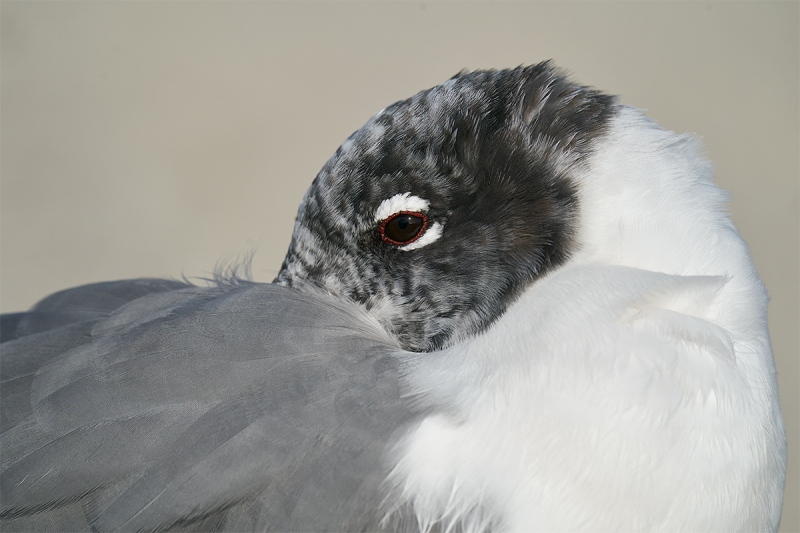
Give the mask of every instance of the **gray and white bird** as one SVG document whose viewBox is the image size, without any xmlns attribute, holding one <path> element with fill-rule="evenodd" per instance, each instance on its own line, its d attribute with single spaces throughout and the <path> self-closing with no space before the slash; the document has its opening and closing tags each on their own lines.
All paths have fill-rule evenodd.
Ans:
<svg viewBox="0 0 800 533">
<path fill-rule="evenodd" d="M 95 284 L 54 294 L 26 313 L 4 316 L 2 354 L 2 530 L 372 531 L 380 529 L 433 531 L 775 531 L 779 525 L 786 460 L 786 447 L 766 317 L 767 296 L 744 243 L 726 214 L 725 199 L 693 138 L 666 131 L 614 98 L 572 82 L 547 62 L 535 66 L 464 73 L 383 110 L 347 139 L 314 180 L 299 209 L 290 249 L 273 285 L 223 278 L 211 287 L 148 279 Z"/>
</svg>

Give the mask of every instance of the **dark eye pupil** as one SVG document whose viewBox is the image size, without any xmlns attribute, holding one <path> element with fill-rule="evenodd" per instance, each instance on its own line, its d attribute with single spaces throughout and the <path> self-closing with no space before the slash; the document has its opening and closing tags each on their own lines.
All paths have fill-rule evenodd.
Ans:
<svg viewBox="0 0 800 533">
<path fill-rule="evenodd" d="M 387 241 L 396 244 L 404 244 L 413 240 L 419 235 L 425 224 L 425 220 L 422 216 L 406 213 L 402 213 L 394 216 L 386 221 L 382 229 L 382 237 Z"/>
</svg>

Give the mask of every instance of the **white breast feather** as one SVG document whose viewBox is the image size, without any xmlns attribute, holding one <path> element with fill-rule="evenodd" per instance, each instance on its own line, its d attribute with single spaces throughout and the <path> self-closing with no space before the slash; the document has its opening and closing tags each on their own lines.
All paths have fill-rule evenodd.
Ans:
<svg viewBox="0 0 800 533">
<path fill-rule="evenodd" d="M 710 166 L 699 156 L 693 139 L 659 129 L 634 109 L 624 109 L 577 180 L 580 199 L 579 250 L 566 265 L 536 282 L 487 332 L 456 347 L 409 360 L 408 390 L 434 412 L 410 432 L 394 451 L 395 466 L 388 480 L 399 502 L 410 505 L 424 530 L 439 522 L 445 529 L 529 531 L 749 531 L 778 529 L 786 452 L 766 317 L 767 297 L 744 244 L 724 212 L 725 194 L 712 184 Z"/>
</svg>

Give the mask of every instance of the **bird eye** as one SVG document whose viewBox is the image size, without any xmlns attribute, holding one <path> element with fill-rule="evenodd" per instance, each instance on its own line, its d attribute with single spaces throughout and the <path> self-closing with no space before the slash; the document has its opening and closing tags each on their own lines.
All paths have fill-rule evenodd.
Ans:
<svg viewBox="0 0 800 533">
<path fill-rule="evenodd" d="M 389 217 L 382 222 L 379 228 L 381 239 L 385 242 L 396 245 L 403 245 L 408 244 L 416 240 L 423 235 L 428 225 L 428 219 L 424 214 L 417 212 L 410 212 L 402 211 Z"/>
</svg>

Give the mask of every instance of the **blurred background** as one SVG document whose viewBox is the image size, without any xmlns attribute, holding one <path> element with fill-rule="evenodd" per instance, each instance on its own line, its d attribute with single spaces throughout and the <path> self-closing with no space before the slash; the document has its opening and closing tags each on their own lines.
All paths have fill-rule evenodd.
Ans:
<svg viewBox="0 0 800 533">
<path fill-rule="evenodd" d="M 0 4 L 0 310 L 21 311 L 52 291 L 88 282 L 140 276 L 208 276 L 220 262 L 234 262 L 252 251 L 254 279 L 270 281 L 277 271 L 289 241 L 297 204 L 319 168 L 351 132 L 382 107 L 445 80 L 463 68 L 511 67 L 552 58 L 579 81 L 621 96 L 622 102 L 642 108 L 666 128 L 698 134 L 715 165 L 719 183 L 732 193 L 731 213 L 771 294 L 770 320 L 791 453 L 782 531 L 800 531 L 798 480 L 798 369 L 800 121 L 800 3 L 796 2 L 248 2 L 40 2 L 3 0 Z"/>
</svg>

